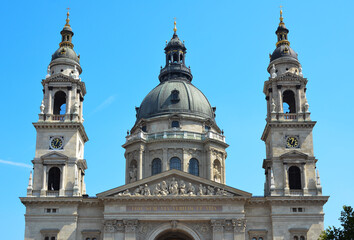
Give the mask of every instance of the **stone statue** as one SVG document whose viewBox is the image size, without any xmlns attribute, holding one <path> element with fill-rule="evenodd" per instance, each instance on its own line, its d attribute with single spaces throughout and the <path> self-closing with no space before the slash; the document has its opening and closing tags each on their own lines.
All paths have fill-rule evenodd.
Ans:
<svg viewBox="0 0 354 240">
<path fill-rule="evenodd" d="M 40 114 L 44 114 L 45 104 L 44 106 L 44 101 L 42 100 L 40 107 Z"/>
<path fill-rule="evenodd" d="M 276 113 L 275 108 L 276 110 L 276 105 L 274 99 L 275 98 L 272 98 L 271 107 L 271 113 Z"/>
<path fill-rule="evenodd" d="M 277 76 L 276 72 L 275 65 L 273 64 L 271 69 L 270 70 L 271 78 L 276 78 Z"/>
<path fill-rule="evenodd" d="M 147 184 L 145 184 L 144 189 L 144 196 L 150 196 L 150 194 L 151 196 L 150 189 Z"/>
<path fill-rule="evenodd" d="M 221 181 L 221 176 L 217 165 L 215 163 L 213 171 L 214 177 L 214 181 L 220 183 Z"/>
<path fill-rule="evenodd" d="M 208 186 L 207 189 L 207 195 L 214 195 L 214 188 L 210 186 Z"/>
<path fill-rule="evenodd" d="M 302 68 L 300 65 L 299 70 L 299 76 L 303 77 Z"/>
<path fill-rule="evenodd" d="M 180 180 L 179 187 L 180 185 L 180 193 L 181 195 L 185 195 L 186 193 L 186 186 L 183 180 Z"/>
<path fill-rule="evenodd" d="M 178 195 L 178 182 L 174 179 L 176 178 L 172 178 L 171 183 L 170 181 L 169 191 L 171 195 Z"/>
<path fill-rule="evenodd" d="M 79 79 L 79 73 L 76 66 L 75 64 L 73 72 L 70 74 L 72 78 L 73 77 L 75 79 Z"/>
<path fill-rule="evenodd" d="M 161 184 L 161 195 L 165 196 L 169 194 L 168 189 L 167 183 L 164 181 L 162 181 Z"/>
<path fill-rule="evenodd" d="M 202 184 L 199 185 L 199 186 L 197 195 L 201 196 L 206 194 L 204 193 Z"/>
<path fill-rule="evenodd" d="M 78 102 L 75 102 L 73 106 L 73 114 L 78 114 L 79 105 Z"/>
<path fill-rule="evenodd" d="M 159 182 L 157 185 L 156 183 L 154 190 L 153 191 L 153 195 L 159 196 L 161 191 L 161 185 Z"/>
<path fill-rule="evenodd" d="M 189 197 L 190 196 L 195 195 L 195 190 L 194 186 L 190 183 L 188 183 L 188 188 L 187 189 Z"/>
<path fill-rule="evenodd" d="M 307 99 L 304 105 L 304 109 L 307 114 L 309 111 L 309 105 L 307 101 Z"/>
<path fill-rule="evenodd" d="M 136 196 L 143 195 L 144 191 L 143 187 L 142 186 L 138 186 L 140 187 L 137 187 L 134 191 L 133 195 L 138 195 Z"/>
<path fill-rule="evenodd" d="M 137 180 L 136 178 L 137 174 L 137 170 L 136 166 L 132 166 L 134 167 L 129 171 L 130 182 L 133 182 Z"/>
</svg>

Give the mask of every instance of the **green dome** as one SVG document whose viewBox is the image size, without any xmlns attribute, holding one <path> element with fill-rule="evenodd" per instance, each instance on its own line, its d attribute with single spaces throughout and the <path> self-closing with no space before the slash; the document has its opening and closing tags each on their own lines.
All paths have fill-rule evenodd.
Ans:
<svg viewBox="0 0 354 240">
<path fill-rule="evenodd" d="M 143 118 L 145 119 L 157 116 L 166 115 L 177 113 L 187 114 L 201 117 L 206 118 L 214 119 L 214 113 L 209 102 L 205 96 L 201 91 L 188 81 L 180 80 L 168 80 L 160 84 L 149 93 L 144 99 L 141 104 L 137 114 L 137 121 Z"/>
</svg>

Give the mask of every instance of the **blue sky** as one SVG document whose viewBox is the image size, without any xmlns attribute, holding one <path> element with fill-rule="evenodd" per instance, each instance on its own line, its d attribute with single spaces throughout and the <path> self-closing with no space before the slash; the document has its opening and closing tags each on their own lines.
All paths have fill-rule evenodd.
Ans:
<svg viewBox="0 0 354 240">
<path fill-rule="evenodd" d="M 339 225 L 338 218 L 343 204 L 354 206 L 354 158 L 352 153 L 354 128 L 354 108 L 351 100 L 354 83 L 353 73 L 354 1 L 349 1 L 276 1 L 157 1 L 15 1 L 4 0 L 2 4 L 0 19 L 2 23 L 0 71 L 0 99 L 2 106 L 0 149 L 1 214 L 0 227 L 4 239 L 23 239 L 25 209 L 18 198 L 25 195 L 32 160 L 34 156 L 36 133 L 31 123 L 37 121 L 42 95 L 41 80 L 45 77 L 48 64 L 60 41 L 60 32 L 65 23 L 66 8 L 71 7 L 71 25 L 75 34 L 73 40 L 75 51 L 81 54 L 82 80 L 86 83 L 87 93 L 84 103 L 85 128 L 90 139 L 85 146 L 85 157 L 87 161 L 86 182 L 88 195 L 92 195 L 124 184 L 124 152 L 121 146 L 125 140 L 126 130 L 131 128 L 135 121 L 135 106 L 139 106 L 146 94 L 157 85 L 160 66 L 164 64 L 164 41 L 170 39 L 173 33 L 173 17 L 177 18 L 178 36 L 184 40 L 188 51 L 185 64 L 190 65 L 194 77 L 193 82 L 208 98 L 212 106 L 216 106 L 217 123 L 225 132 L 226 139 L 229 144 L 226 175 L 228 185 L 251 193 L 256 196 L 263 195 L 264 173 L 261 163 L 265 157 L 265 146 L 260 138 L 265 125 L 266 107 L 265 97 L 262 91 L 264 82 L 269 76 L 266 70 L 269 60 L 268 55 L 275 49 L 276 37 L 275 33 L 279 20 L 279 5 L 284 5 L 284 22 L 290 31 L 289 38 L 292 47 L 298 54 L 303 70 L 304 76 L 308 78 L 307 94 L 312 120 L 318 121 L 314 129 L 314 149 L 324 194 L 331 196 L 325 207 L 325 225 Z"/>
</svg>

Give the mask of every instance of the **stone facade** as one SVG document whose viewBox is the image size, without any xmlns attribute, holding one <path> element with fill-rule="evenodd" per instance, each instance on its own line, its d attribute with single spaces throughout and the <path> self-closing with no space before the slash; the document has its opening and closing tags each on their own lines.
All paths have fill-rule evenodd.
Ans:
<svg viewBox="0 0 354 240">
<path fill-rule="evenodd" d="M 281 15 L 281 21 L 277 30 L 278 42 L 268 68 L 270 76 L 263 86 L 267 101 L 267 122 L 262 137 L 266 145 L 266 158 L 263 163 L 266 179 L 263 197 L 254 197 L 250 193 L 225 185 L 225 166 L 227 144 L 223 133 L 215 122 L 215 112 L 204 95 L 191 84 L 193 76 L 185 64 L 186 48 L 177 36 L 175 27 L 173 37 L 166 47 L 166 66 L 161 69 L 158 93 L 151 91 L 137 110 L 137 120 L 126 136 L 125 148 L 126 168 L 125 185 L 100 193 L 93 197 L 86 195 L 84 177 L 87 166 L 84 157 L 84 145 L 88 139 L 83 124 L 83 98 L 86 93 L 85 83 L 79 78 L 81 67 L 71 42 L 73 34 L 68 20 L 62 32 L 62 41 L 49 66 L 47 78 L 42 81 L 44 92 L 38 122 L 34 123 L 37 133 L 36 153 L 33 162 L 34 172 L 30 177 L 27 193 L 21 200 L 26 207 L 26 219 L 25 240 L 153 240 L 176 239 L 213 240 L 283 240 L 287 239 L 316 240 L 323 229 L 323 206 L 329 198 L 323 195 L 313 150 L 312 130 L 316 122 L 311 120 L 306 94 L 307 79 L 303 78 L 301 66 L 287 39 L 287 31 Z M 283 109 L 288 104 L 288 110 Z"/>
</svg>

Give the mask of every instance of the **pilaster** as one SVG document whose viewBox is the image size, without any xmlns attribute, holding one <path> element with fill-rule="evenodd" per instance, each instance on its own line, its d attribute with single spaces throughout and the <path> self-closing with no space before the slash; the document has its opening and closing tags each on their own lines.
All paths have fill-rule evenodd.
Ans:
<svg viewBox="0 0 354 240">
<path fill-rule="evenodd" d="M 223 240 L 224 238 L 224 233 L 225 219 L 213 219 L 212 218 L 211 223 L 213 234 L 213 240 Z"/>
</svg>

